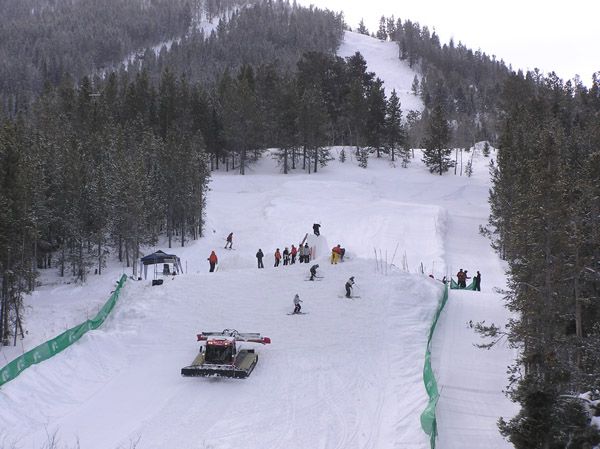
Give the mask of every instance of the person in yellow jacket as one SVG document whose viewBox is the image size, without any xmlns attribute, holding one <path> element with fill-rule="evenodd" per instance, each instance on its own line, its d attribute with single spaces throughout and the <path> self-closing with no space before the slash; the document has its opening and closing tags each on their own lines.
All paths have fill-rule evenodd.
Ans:
<svg viewBox="0 0 600 449">
<path fill-rule="evenodd" d="M 332 249 L 331 259 L 331 263 L 333 264 L 337 264 L 339 261 L 341 257 L 341 249 L 339 243 L 337 246 Z"/>
</svg>

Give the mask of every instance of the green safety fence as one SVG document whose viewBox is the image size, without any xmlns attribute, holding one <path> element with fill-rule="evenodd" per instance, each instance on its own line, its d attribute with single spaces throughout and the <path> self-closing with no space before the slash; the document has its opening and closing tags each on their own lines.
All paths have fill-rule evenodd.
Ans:
<svg viewBox="0 0 600 449">
<path fill-rule="evenodd" d="M 430 436 L 430 445 L 431 449 L 435 449 L 435 443 L 437 435 L 436 407 L 439 396 L 437 384 L 431 365 L 431 345 L 433 336 L 438 320 L 445 305 L 448 299 L 448 287 L 446 284 L 442 298 L 435 313 L 433 321 L 431 325 L 428 337 L 423 373 L 423 378 L 425 386 L 429 399 L 427 406 L 420 416 L 421 426 L 425 433 Z"/>
<path fill-rule="evenodd" d="M 459 286 L 457 282 L 452 279 L 451 278 L 450 287 L 451 289 L 455 289 L 468 290 L 474 291 L 475 289 L 475 281 L 473 281 L 468 285 L 465 287 L 464 288 Z"/>
<path fill-rule="evenodd" d="M 66 331 L 54 338 L 40 345 L 25 353 L 9 363 L 0 370 L 0 386 L 14 379 L 23 371 L 27 368 L 50 358 L 62 351 L 74 343 L 90 330 L 96 329 L 100 327 L 113 309 L 118 299 L 121 290 L 127 278 L 124 273 L 118 282 L 117 287 L 110 297 L 94 318 L 88 320 Z"/>
</svg>

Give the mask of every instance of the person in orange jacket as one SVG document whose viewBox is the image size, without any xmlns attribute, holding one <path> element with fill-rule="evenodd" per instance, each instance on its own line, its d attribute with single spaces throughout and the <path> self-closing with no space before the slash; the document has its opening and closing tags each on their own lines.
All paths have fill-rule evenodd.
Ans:
<svg viewBox="0 0 600 449">
<path fill-rule="evenodd" d="M 281 254 L 279 248 L 277 248 L 274 255 L 275 259 L 275 262 L 274 267 L 278 267 L 281 259 Z"/>
<path fill-rule="evenodd" d="M 216 254 L 214 250 L 213 250 L 210 255 L 207 259 L 209 262 L 210 267 L 209 272 L 214 272 L 216 264 L 218 263 L 218 259 Z"/>
</svg>

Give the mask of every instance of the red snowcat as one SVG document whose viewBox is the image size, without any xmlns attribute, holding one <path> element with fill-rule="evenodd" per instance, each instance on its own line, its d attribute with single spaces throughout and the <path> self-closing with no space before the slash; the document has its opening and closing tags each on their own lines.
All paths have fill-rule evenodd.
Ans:
<svg viewBox="0 0 600 449">
<path fill-rule="evenodd" d="M 181 375 L 187 377 L 207 377 L 211 376 L 237 378 L 245 378 L 250 375 L 257 363 L 258 356 L 253 349 L 240 349 L 236 348 L 236 342 L 248 342 L 264 344 L 271 344 L 270 337 L 263 337 L 258 333 L 240 333 L 233 329 L 226 329 L 221 332 L 203 332 L 197 335 L 197 340 L 206 344 L 200 346 L 200 352 L 191 365 L 181 369 Z"/>
</svg>

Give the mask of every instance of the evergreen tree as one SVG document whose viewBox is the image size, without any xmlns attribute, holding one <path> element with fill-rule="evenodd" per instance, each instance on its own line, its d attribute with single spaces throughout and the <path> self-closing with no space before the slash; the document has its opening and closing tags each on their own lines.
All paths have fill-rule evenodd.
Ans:
<svg viewBox="0 0 600 449">
<path fill-rule="evenodd" d="M 451 150 L 446 147 L 450 137 L 450 131 L 442 103 L 438 102 L 434 107 L 429 118 L 427 134 L 424 143 L 423 161 L 432 173 L 437 172 L 440 176 L 455 164 L 450 158 Z"/>
<path fill-rule="evenodd" d="M 385 137 L 385 130 L 386 108 L 387 104 L 382 81 L 378 77 L 370 87 L 367 93 L 366 104 L 367 102 L 366 131 L 366 145 L 376 152 L 378 159 L 382 150 L 386 151 L 384 147 Z"/>
<path fill-rule="evenodd" d="M 357 32 L 361 34 L 369 36 L 370 34 L 364 23 L 364 21 L 362 18 L 357 29 Z"/>
<path fill-rule="evenodd" d="M 404 127 L 402 123 L 402 114 L 400 101 L 394 88 L 391 94 L 387 105 L 385 121 L 385 130 L 386 146 L 391 153 L 391 159 L 393 163 L 395 159 L 396 150 L 400 150 L 403 166 L 406 167 L 410 160 L 410 154 L 405 145 L 406 141 L 406 135 Z"/>
<path fill-rule="evenodd" d="M 386 20 L 384 16 L 382 16 L 379 22 L 379 26 L 378 30 L 376 34 L 376 38 L 381 40 L 386 41 L 388 36 L 387 31 L 386 24 Z"/>
</svg>

